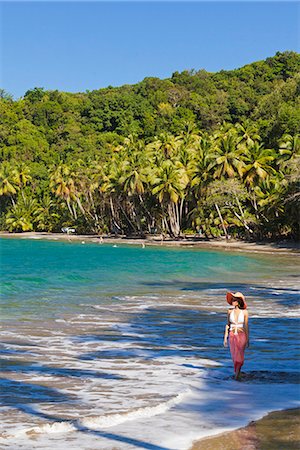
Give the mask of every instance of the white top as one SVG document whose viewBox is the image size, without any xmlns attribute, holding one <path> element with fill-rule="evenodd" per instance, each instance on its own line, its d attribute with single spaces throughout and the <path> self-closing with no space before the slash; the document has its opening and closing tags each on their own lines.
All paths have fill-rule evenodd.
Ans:
<svg viewBox="0 0 300 450">
<path fill-rule="evenodd" d="M 238 333 L 238 328 L 243 328 L 244 320 L 244 315 L 242 310 L 240 310 L 237 320 L 236 322 L 235 317 L 235 310 L 232 310 L 229 317 L 230 323 L 230 331 L 234 331 L 234 334 L 237 335 Z"/>
</svg>

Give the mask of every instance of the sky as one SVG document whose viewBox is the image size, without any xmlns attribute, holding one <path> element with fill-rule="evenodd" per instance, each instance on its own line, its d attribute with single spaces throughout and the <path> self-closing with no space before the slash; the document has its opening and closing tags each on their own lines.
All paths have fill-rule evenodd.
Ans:
<svg viewBox="0 0 300 450">
<path fill-rule="evenodd" d="M 205 69 L 210 72 L 233 69 L 274 55 L 278 51 L 292 50 L 300 52 L 300 2 L 289 2 L 203 1 L 113 1 L 71 2 L 49 1 L 19 2 L 11 1 L 0 1 L 0 87 L 12 95 L 16 99 L 24 95 L 26 91 L 35 87 L 72 92 L 83 92 L 109 86 L 118 86 L 137 83 L 147 77 L 168 78 L 176 71 Z"/>
</svg>

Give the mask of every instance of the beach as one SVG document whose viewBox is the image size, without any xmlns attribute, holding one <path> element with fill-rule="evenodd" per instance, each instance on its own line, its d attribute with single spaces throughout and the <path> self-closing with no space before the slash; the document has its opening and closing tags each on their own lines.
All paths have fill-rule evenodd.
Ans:
<svg viewBox="0 0 300 450">
<path fill-rule="evenodd" d="M 73 241 L 102 243 L 107 244 L 119 244 L 157 246 L 191 247 L 207 249 L 218 249 L 257 253 L 300 253 L 300 242 L 285 240 L 278 242 L 269 242 L 263 241 L 249 242 L 241 240 L 232 239 L 212 239 L 208 240 L 190 235 L 180 239 L 164 238 L 159 235 L 154 236 L 150 235 L 145 238 L 122 237 L 102 235 L 83 235 L 60 233 L 32 232 L 12 233 L 0 231 L 0 237 L 26 239 L 41 239 Z"/>
<path fill-rule="evenodd" d="M 188 450 L 202 439 L 240 429 L 271 411 L 299 407 L 299 369 L 297 358 L 300 290 L 297 249 L 281 249 L 255 252 L 195 245 L 161 244 L 157 242 L 104 238 L 101 245 L 99 237 L 55 235 L 25 233 L 0 238 L 2 265 L 1 310 L 1 414 L 0 444 L 15 450 L 70 450 L 74 448 L 101 450 L 144 448 L 155 450 Z M 233 380 L 230 352 L 221 345 L 227 307 L 225 296 L 227 290 L 240 290 L 246 295 L 251 321 L 251 335 L 241 382 Z"/>
<path fill-rule="evenodd" d="M 195 443 L 190 450 L 239 450 L 243 449 L 256 450 L 262 449 L 283 450 L 295 450 L 299 449 L 300 437 L 300 409 L 287 410 L 272 412 L 260 420 L 252 422 L 247 426 L 237 430 L 213 437 L 204 439 Z"/>
</svg>

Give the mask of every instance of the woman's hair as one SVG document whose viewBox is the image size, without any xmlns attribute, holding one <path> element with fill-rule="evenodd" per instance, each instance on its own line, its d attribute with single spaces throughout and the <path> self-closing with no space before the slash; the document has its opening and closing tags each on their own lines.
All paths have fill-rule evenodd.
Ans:
<svg viewBox="0 0 300 450">
<path fill-rule="evenodd" d="M 244 303 L 242 299 L 238 298 L 236 298 L 238 302 L 238 305 L 239 309 L 244 309 Z"/>
</svg>

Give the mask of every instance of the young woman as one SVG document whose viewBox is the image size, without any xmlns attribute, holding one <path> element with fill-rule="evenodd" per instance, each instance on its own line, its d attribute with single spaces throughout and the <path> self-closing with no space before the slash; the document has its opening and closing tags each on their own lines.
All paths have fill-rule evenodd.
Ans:
<svg viewBox="0 0 300 450">
<path fill-rule="evenodd" d="M 227 341 L 229 335 L 229 342 L 230 350 L 234 366 L 235 378 L 239 380 L 241 368 L 244 363 L 244 354 L 246 346 L 249 347 L 249 338 L 248 315 L 247 306 L 244 295 L 240 292 L 232 293 L 228 292 L 226 296 L 227 302 L 234 307 L 228 310 L 227 319 L 224 336 L 224 347 L 227 347 Z"/>
</svg>

